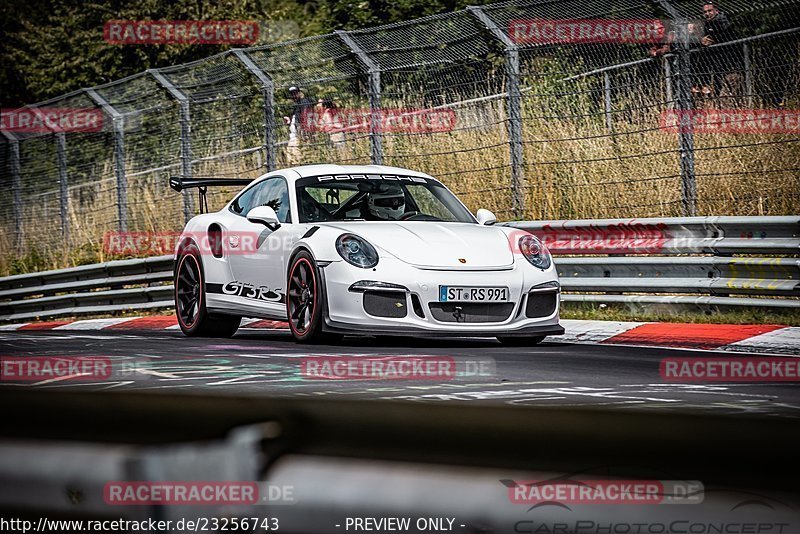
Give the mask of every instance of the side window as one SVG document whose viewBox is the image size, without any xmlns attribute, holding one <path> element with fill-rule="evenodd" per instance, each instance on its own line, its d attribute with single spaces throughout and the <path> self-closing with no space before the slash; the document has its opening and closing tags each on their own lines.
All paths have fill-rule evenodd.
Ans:
<svg viewBox="0 0 800 534">
<path fill-rule="evenodd" d="M 231 204 L 229 210 L 238 215 L 245 216 L 251 207 L 253 197 L 257 190 L 262 187 L 263 183 L 261 183 L 249 188 L 238 196 Z"/>
<path fill-rule="evenodd" d="M 283 223 L 291 223 L 288 187 L 286 181 L 280 177 L 275 177 L 263 181 L 247 190 L 234 200 L 230 206 L 230 210 L 238 215 L 245 216 L 249 211 L 255 207 L 264 205 L 272 207 L 275 211 L 279 220 Z"/>
</svg>

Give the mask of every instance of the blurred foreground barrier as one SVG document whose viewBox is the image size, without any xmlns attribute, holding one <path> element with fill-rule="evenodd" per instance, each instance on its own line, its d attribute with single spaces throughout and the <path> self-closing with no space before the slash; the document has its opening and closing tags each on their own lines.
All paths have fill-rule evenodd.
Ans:
<svg viewBox="0 0 800 534">
<path fill-rule="evenodd" d="M 704 217 L 648 219 L 515 222 L 506 224 L 538 235 L 556 256 L 555 261 L 564 291 L 563 300 L 569 302 L 619 303 L 784 308 L 800 308 L 800 217 Z M 129 310 L 160 309 L 173 307 L 172 256 L 160 256 L 141 259 L 122 260 L 72 268 L 0 278 L 0 321 L 23 321 L 55 317 L 104 314 Z M 764 257 L 765 253 L 782 257 Z"/>
</svg>

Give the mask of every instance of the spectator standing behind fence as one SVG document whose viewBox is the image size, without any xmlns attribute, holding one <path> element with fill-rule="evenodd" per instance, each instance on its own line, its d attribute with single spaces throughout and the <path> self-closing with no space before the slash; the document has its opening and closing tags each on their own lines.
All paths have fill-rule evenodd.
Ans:
<svg viewBox="0 0 800 534">
<path fill-rule="evenodd" d="M 345 139 L 344 126 L 340 116 L 338 107 L 331 98 L 326 97 L 318 99 L 315 109 L 319 130 L 327 134 L 330 143 L 336 150 L 342 150 L 345 146 Z"/>
<path fill-rule="evenodd" d="M 302 154 L 301 145 L 305 142 L 309 140 L 309 131 L 304 127 L 303 120 L 304 112 L 312 110 L 314 106 L 314 101 L 310 98 L 305 96 L 304 90 L 296 86 L 291 86 L 288 90 L 289 97 L 294 102 L 291 116 L 284 116 L 284 123 L 289 126 L 289 138 L 287 146 L 287 158 L 289 167 L 302 163 Z"/>
<path fill-rule="evenodd" d="M 742 56 L 739 47 L 718 47 L 702 51 L 700 66 L 704 73 L 702 80 L 703 85 L 700 90 L 704 96 L 730 97 L 740 94 Z M 705 48 L 731 41 L 737 38 L 735 29 L 725 14 L 712 2 L 704 2 L 703 7 L 703 15 L 705 20 L 702 30 L 700 41 L 701 47 Z"/>
</svg>

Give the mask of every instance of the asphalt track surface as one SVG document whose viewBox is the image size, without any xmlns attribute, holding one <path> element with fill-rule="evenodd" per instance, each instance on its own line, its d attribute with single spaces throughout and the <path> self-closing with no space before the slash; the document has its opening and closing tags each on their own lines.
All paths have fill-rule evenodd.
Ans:
<svg viewBox="0 0 800 534">
<path fill-rule="evenodd" d="M 229 340 L 188 338 L 175 331 L 141 332 L 0 332 L 0 356 L 13 357 L 50 356 L 107 358 L 117 371 L 103 379 L 3 381 L 0 387 L 73 388 L 96 391 L 115 389 L 183 392 L 195 394 L 234 393 L 288 397 L 304 396 L 355 399 L 392 399 L 422 402 L 462 401 L 539 406 L 591 406 L 635 410 L 669 410 L 738 414 L 747 413 L 788 417 L 800 417 L 800 383 L 672 383 L 662 380 L 658 366 L 665 357 L 706 357 L 718 354 L 710 351 L 592 344 L 569 344 L 550 337 L 539 346 L 519 348 L 504 346 L 493 340 L 347 337 L 338 345 L 297 345 L 286 331 L 241 332 Z M 470 376 L 414 380 L 330 380 L 308 379 L 301 371 L 302 360 L 317 356 L 429 356 L 452 357 L 460 374 L 470 369 Z"/>
</svg>

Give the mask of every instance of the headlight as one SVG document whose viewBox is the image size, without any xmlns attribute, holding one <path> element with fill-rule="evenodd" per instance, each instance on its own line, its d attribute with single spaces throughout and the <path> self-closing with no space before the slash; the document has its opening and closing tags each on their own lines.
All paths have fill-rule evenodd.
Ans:
<svg viewBox="0 0 800 534">
<path fill-rule="evenodd" d="M 550 253 L 537 237 L 530 235 L 522 235 L 518 242 L 519 250 L 531 265 L 540 269 L 545 270 L 549 268 L 552 262 Z"/>
<path fill-rule="evenodd" d="M 336 240 L 336 247 L 337 251 L 342 258 L 349 263 L 358 267 L 365 268 L 371 268 L 376 266 L 379 259 L 378 254 L 374 247 L 362 238 L 353 234 L 343 234 Z"/>
</svg>

